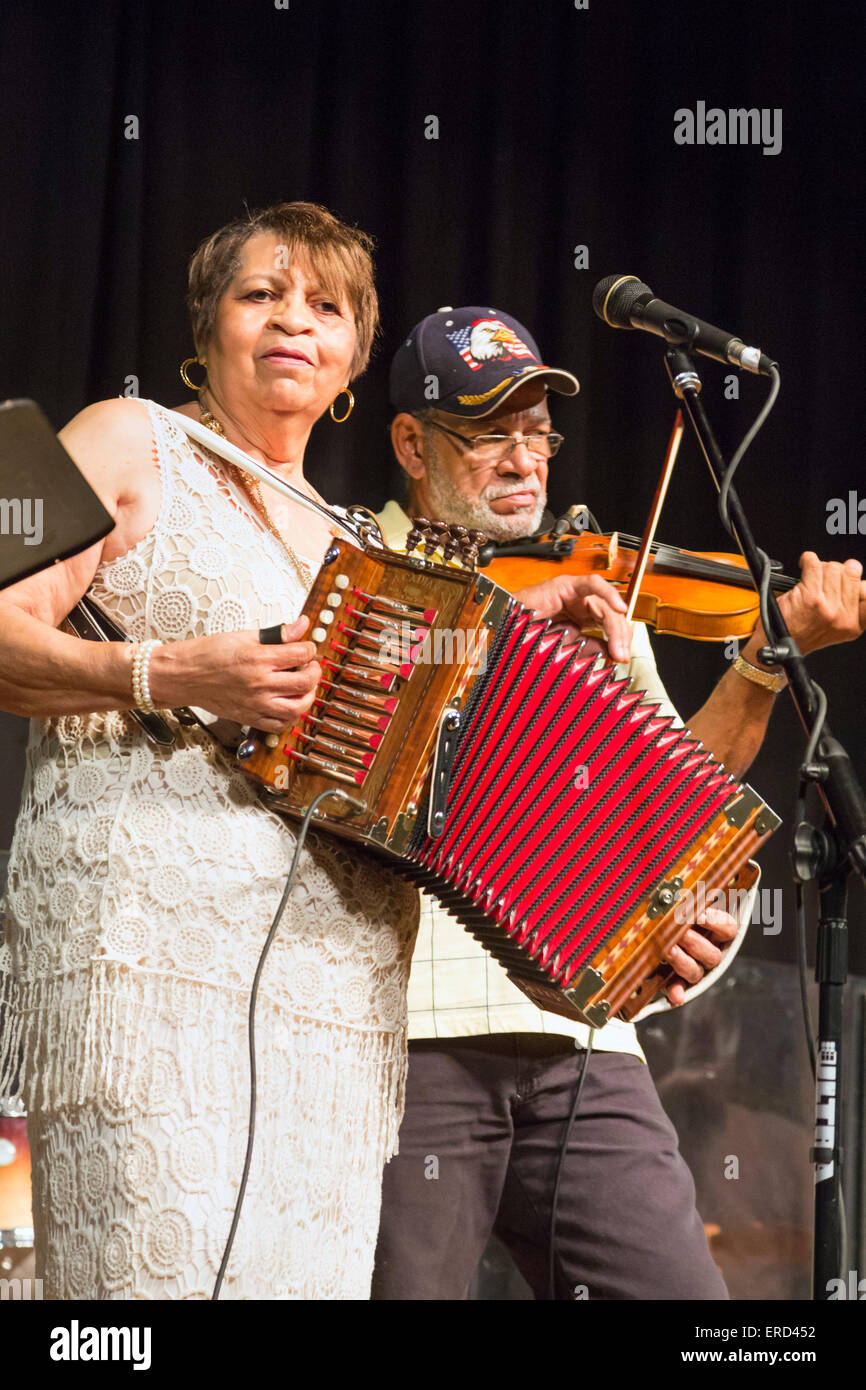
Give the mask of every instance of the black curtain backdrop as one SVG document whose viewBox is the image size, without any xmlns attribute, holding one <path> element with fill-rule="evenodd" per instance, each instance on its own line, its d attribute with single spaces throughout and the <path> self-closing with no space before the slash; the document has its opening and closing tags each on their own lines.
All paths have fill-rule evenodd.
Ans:
<svg viewBox="0 0 866 1390">
<path fill-rule="evenodd" d="M 193 350 L 184 307 L 186 263 L 198 240 L 249 206 L 291 199 L 317 200 L 375 236 L 384 329 L 373 365 L 355 387 L 358 404 L 348 425 L 318 424 L 308 452 L 309 473 L 327 497 L 379 506 L 400 484 L 387 444 L 389 356 L 414 321 L 443 304 L 480 303 L 506 310 L 528 323 L 549 362 L 575 369 L 583 385 L 577 399 L 556 402 L 555 420 L 568 439 L 550 477 L 553 509 L 587 501 L 606 528 L 637 532 L 651 500 L 674 409 L 659 345 L 644 334 L 613 333 L 591 314 L 591 288 L 606 273 L 636 273 L 663 297 L 758 343 L 783 365 L 780 405 L 741 468 L 739 488 L 760 542 L 792 572 L 807 546 L 827 558 L 864 557 L 864 537 L 827 535 L 827 503 L 854 490 L 865 499 L 861 347 L 862 52 L 866 26 L 858 7 L 840 3 L 651 4 L 637 0 L 593 0 L 582 10 L 568 0 L 469 0 L 454 5 L 422 0 L 314 0 L 120 4 L 5 1 L 0 32 L 2 151 L 0 395 L 35 397 L 58 427 L 94 399 L 123 393 L 133 376 L 141 393 L 173 406 L 186 398 L 176 365 Z M 793 960 L 795 948 L 786 860 L 800 727 L 785 695 L 750 778 L 787 821 L 763 856 L 765 887 L 785 890 L 787 918 L 778 936 L 752 928 L 751 953 Z M 772 156 L 753 146 L 680 146 L 674 142 L 674 112 L 702 101 L 711 106 L 782 109 L 782 150 Z M 693 548 L 727 548 L 707 471 L 692 440 L 686 440 L 660 530 L 661 537 Z M 810 665 L 830 698 L 833 728 L 866 772 L 862 714 L 866 643 L 818 654 Z M 694 713 L 725 667 L 720 648 L 666 637 L 655 642 L 662 674 L 684 718 Z M 765 398 L 765 383 L 743 376 L 738 400 L 725 399 L 725 368 L 706 363 L 704 398 L 724 447 L 731 451 Z M 0 848 L 9 844 L 20 779 L 24 722 L 6 717 L 0 735 Z M 854 968 L 866 973 L 863 934 L 854 940 Z M 852 894 L 852 917 L 864 921 L 864 894 Z M 575 249 L 584 246 L 589 264 L 578 269 Z"/>
</svg>

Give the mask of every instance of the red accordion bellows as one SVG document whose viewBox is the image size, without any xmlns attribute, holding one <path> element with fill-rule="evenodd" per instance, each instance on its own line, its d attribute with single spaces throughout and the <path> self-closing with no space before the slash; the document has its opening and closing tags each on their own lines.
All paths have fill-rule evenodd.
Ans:
<svg viewBox="0 0 866 1390">
<path fill-rule="evenodd" d="M 529 955 L 550 982 L 568 988 L 578 970 L 698 838 L 739 787 L 725 769 L 641 694 L 628 694 L 628 682 L 562 644 L 559 634 L 521 610 L 508 617 L 464 721 L 451 781 L 444 832 L 438 839 L 416 834 L 408 856 L 430 873 L 425 881 L 511 970 Z"/>
</svg>

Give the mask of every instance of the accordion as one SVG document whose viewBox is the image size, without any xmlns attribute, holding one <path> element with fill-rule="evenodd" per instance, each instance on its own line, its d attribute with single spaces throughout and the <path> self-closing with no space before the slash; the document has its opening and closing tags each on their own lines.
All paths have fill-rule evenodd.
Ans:
<svg viewBox="0 0 866 1390">
<path fill-rule="evenodd" d="M 278 810 L 298 819 L 321 793 L 331 791 L 313 815 L 322 828 L 372 849 L 436 898 L 492 953 L 519 987 L 541 1008 L 599 1027 L 614 1015 L 630 1019 L 651 1000 L 672 973 L 664 957 L 693 922 L 681 909 L 686 893 L 747 891 L 758 871 L 746 861 L 780 821 L 746 784 L 740 784 L 700 745 L 598 655 L 585 656 L 564 629 L 539 619 L 477 570 L 337 540 L 330 548 L 304 608 L 323 673 L 311 713 L 278 736 L 249 733 L 235 757 Z"/>
</svg>

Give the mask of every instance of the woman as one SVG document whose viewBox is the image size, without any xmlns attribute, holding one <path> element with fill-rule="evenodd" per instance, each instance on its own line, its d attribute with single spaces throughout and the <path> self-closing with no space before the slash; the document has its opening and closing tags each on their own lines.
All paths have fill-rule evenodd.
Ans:
<svg viewBox="0 0 866 1390">
<path fill-rule="evenodd" d="M 297 615 L 330 537 L 327 524 L 269 490 L 266 505 L 253 479 L 191 442 L 169 412 L 154 403 L 118 399 L 87 407 L 60 437 L 117 522 L 105 541 L 0 596 L 0 672 L 0 707 L 32 718 L 23 799 L 12 847 L 0 985 L 13 1017 L 0 1054 L 0 1095 L 9 1090 L 22 1057 L 22 1092 L 30 1114 L 37 1252 L 46 1298 L 207 1298 L 212 1293 L 243 1165 L 249 1097 L 245 1017 L 253 973 L 283 888 L 296 837 L 291 826 L 259 803 L 250 785 L 202 729 L 177 726 L 173 750 L 152 746 L 126 712 L 138 701 L 167 711 L 187 705 L 276 732 L 309 710 L 320 671 Z M 255 1161 L 222 1296 L 274 1298 L 367 1297 L 376 1235 L 382 1165 L 395 1149 L 404 1080 L 404 995 L 417 917 L 417 895 L 369 857 L 312 835 L 264 974 L 257 1012 L 258 1099 Z M 222 228 L 198 249 L 189 268 L 193 333 L 207 385 L 182 413 L 200 420 L 312 496 L 302 460 L 312 427 L 334 401 L 337 419 L 345 413 L 343 390 L 366 365 L 378 315 L 367 239 L 320 207 L 294 202 Z M 88 644 L 56 629 L 86 590 L 132 635 L 136 644 Z M 259 628 L 283 623 L 283 645 L 261 645 Z"/>
</svg>

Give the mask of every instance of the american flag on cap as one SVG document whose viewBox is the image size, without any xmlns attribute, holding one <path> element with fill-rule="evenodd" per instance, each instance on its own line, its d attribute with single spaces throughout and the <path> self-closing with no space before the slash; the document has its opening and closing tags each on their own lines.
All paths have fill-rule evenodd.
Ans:
<svg viewBox="0 0 866 1390">
<path fill-rule="evenodd" d="M 517 358 L 527 358 L 537 362 L 536 356 L 514 331 L 497 318 L 479 318 L 472 323 L 444 335 L 454 346 L 471 370 L 476 371 L 492 361 L 506 361 Z"/>
</svg>

